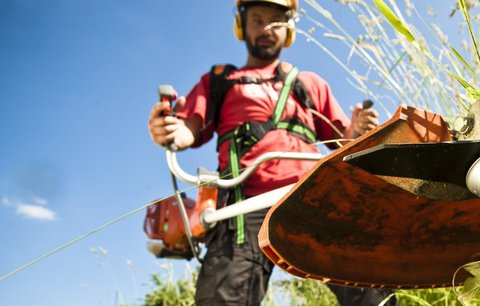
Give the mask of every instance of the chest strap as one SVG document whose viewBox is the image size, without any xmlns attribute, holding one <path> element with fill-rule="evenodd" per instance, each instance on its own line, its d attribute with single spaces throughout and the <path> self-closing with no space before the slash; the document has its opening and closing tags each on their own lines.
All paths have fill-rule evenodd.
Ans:
<svg viewBox="0 0 480 306">
<path fill-rule="evenodd" d="M 273 121 L 259 122 L 246 122 L 239 127 L 226 133 L 218 138 L 217 143 L 217 152 L 219 149 L 220 145 L 227 141 L 231 140 L 235 137 L 240 149 L 240 156 L 242 156 L 249 151 L 252 146 L 265 136 L 269 131 L 277 129 L 283 129 L 287 131 L 291 134 L 301 139 L 307 143 L 312 144 L 316 142 L 316 133 L 297 118 L 288 118 L 282 121 L 281 121 L 274 125 Z"/>
</svg>

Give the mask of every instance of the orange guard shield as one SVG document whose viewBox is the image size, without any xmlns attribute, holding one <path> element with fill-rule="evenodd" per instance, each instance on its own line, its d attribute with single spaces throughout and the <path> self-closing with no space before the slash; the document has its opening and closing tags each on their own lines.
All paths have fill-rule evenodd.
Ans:
<svg viewBox="0 0 480 306">
<path fill-rule="evenodd" d="M 422 288 L 442 286 L 451 286 L 453 276 L 458 268 L 474 260 L 479 260 L 480 246 L 480 199 L 475 197 L 464 188 L 455 185 L 398 177 L 376 176 L 343 161 L 344 156 L 382 144 L 392 144 L 452 141 L 450 133 L 443 119 L 438 115 L 411 107 L 400 107 L 390 120 L 319 161 L 313 169 L 298 182 L 292 190 L 268 212 L 259 235 L 259 244 L 265 254 L 278 266 L 294 275 L 305 278 L 312 278 L 347 286 L 405 288 Z M 460 282 L 470 275 L 462 271 L 456 278 Z"/>
</svg>

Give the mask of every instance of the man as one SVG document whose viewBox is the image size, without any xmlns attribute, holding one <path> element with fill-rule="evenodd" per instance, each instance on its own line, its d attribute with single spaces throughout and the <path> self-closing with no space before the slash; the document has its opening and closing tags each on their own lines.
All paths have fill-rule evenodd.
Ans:
<svg viewBox="0 0 480 306">
<path fill-rule="evenodd" d="M 282 49 L 293 42 L 295 35 L 292 17 L 297 8 L 296 0 L 238 0 L 234 31 L 237 38 L 246 42 L 248 53 L 246 65 L 240 69 L 232 69 L 226 74 L 223 66 L 214 67 L 211 73 L 206 73 L 187 96 L 179 99 L 176 105 L 176 116 L 162 116 L 166 104 L 157 102 L 150 114 L 149 130 L 153 141 L 161 146 L 172 142 L 178 149 L 200 146 L 212 138 L 215 131 L 219 136 L 218 153 L 220 172 L 234 176 L 238 175 L 240 169 L 252 164 L 258 156 L 271 151 L 317 152 L 313 137 L 322 140 L 337 138 L 354 138 L 354 134 L 362 134 L 378 125 L 378 113 L 372 109 L 362 109 L 360 105 L 355 106 L 350 121 L 333 96 L 327 83 L 316 74 L 309 72 L 301 72 L 295 75 L 296 68 L 286 64 L 280 65 L 279 59 Z M 266 290 L 273 265 L 263 254 L 259 248 L 257 235 L 267 210 L 262 210 L 219 223 L 207 236 L 207 252 L 199 274 L 195 300 L 198 305 L 260 305 Z M 273 160 L 263 164 L 240 186 L 229 193 L 228 204 L 296 182 L 316 162 L 292 160 Z M 253 142 L 248 140 L 252 130 L 262 131 Z M 311 114 L 314 112 L 321 113 L 330 123 Z M 223 82 L 214 81 L 223 78 Z"/>
</svg>

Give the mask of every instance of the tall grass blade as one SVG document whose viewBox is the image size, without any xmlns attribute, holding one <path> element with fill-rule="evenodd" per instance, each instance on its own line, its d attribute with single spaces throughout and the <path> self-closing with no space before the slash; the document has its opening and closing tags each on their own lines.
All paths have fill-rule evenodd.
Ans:
<svg viewBox="0 0 480 306">
<path fill-rule="evenodd" d="M 477 57 L 477 58 L 480 62 L 480 53 L 477 42 L 474 35 L 467 6 L 466 5 L 465 0 L 458 0 L 458 3 L 463 13 L 469 32 L 473 45 L 474 43 L 474 47 Z M 476 76 L 475 73 L 474 76 Z"/>
<path fill-rule="evenodd" d="M 409 42 L 415 42 L 416 40 L 408 28 L 395 14 L 385 3 L 383 0 L 373 0 L 373 1 L 378 8 L 387 19 L 394 28 L 400 33 L 406 37 Z"/>
<path fill-rule="evenodd" d="M 464 66 L 465 67 L 475 76 L 476 75 L 474 70 L 473 69 L 457 50 L 452 46 L 450 46 L 450 48 L 453 52 L 457 58 Z"/>
<path fill-rule="evenodd" d="M 480 90 L 472 85 L 468 82 L 458 75 L 448 70 L 447 70 L 452 77 L 467 91 L 468 95 L 472 101 L 471 100 L 472 103 L 480 99 Z"/>
</svg>

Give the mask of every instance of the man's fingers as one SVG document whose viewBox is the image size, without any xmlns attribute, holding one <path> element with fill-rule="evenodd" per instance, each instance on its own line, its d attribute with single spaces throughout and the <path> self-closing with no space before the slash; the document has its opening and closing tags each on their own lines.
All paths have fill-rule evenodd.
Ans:
<svg viewBox="0 0 480 306">
<path fill-rule="evenodd" d="M 168 143 L 173 141 L 175 139 L 175 135 L 178 128 L 178 119 L 174 117 L 170 116 L 163 117 L 162 115 L 158 116 L 163 109 L 163 107 L 159 102 L 152 110 L 148 128 L 152 139 L 156 144 L 163 146 Z"/>
<path fill-rule="evenodd" d="M 152 127 L 162 126 L 164 125 L 164 121 L 163 117 L 154 117 L 149 120 L 149 126 Z"/>
<path fill-rule="evenodd" d="M 379 120 L 379 116 L 376 110 L 372 108 L 368 108 L 364 109 L 361 104 L 357 104 L 353 111 L 354 125 L 354 129 L 357 133 L 362 134 L 373 129 L 378 126 Z"/>
<path fill-rule="evenodd" d="M 150 126 L 150 130 L 152 134 L 157 135 L 167 135 L 172 133 L 178 130 L 178 125 L 174 125 L 170 124 L 171 125 L 159 124 L 151 124 Z"/>
<path fill-rule="evenodd" d="M 150 113 L 150 119 L 156 118 L 159 117 L 164 116 L 164 110 L 168 108 L 169 106 L 169 102 L 157 102 L 153 107 Z"/>
<path fill-rule="evenodd" d="M 164 126 L 168 126 L 177 124 L 179 120 L 175 117 L 169 116 L 165 116 L 167 117 L 156 117 L 152 118 L 149 120 L 149 124 L 150 128 Z"/>
<path fill-rule="evenodd" d="M 360 115 L 365 116 L 375 117 L 378 118 L 379 116 L 378 112 L 374 109 L 373 108 L 369 108 L 367 109 L 360 109 L 359 112 Z"/>
<path fill-rule="evenodd" d="M 368 131 L 378 126 L 378 119 L 374 117 L 364 117 L 359 120 L 357 125 L 359 129 L 363 130 L 364 131 Z"/>
<path fill-rule="evenodd" d="M 155 143 L 159 144 L 160 145 L 164 145 L 167 143 L 172 142 L 175 138 L 175 132 L 171 133 L 165 133 L 165 129 L 163 128 L 157 128 L 156 127 L 155 132 L 151 133 L 151 136 Z"/>
<path fill-rule="evenodd" d="M 156 118 L 160 117 L 163 110 L 163 106 L 162 103 L 158 102 L 153 106 L 151 111 L 150 114 L 150 120 L 154 119 L 152 118 Z"/>
<path fill-rule="evenodd" d="M 379 125 L 378 124 L 378 118 L 374 116 L 360 116 L 358 122 L 359 120 L 359 123 L 364 125 L 369 124 Z"/>
</svg>

